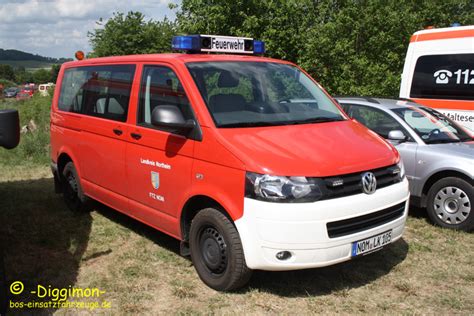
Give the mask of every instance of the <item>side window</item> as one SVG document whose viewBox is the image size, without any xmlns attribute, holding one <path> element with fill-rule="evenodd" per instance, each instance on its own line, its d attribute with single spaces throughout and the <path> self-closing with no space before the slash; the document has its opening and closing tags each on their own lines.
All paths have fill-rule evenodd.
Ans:
<svg viewBox="0 0 474 316">
<path fill-rule="evenodd" d="M 345 104 L 341 103 L 338 102 L 340 106 L 341 106 L 345 113 L 349 113 L 350 111 L 350 106 L 349 104 Z"/>
<path fill-rule="evenodd" d="M 63 79 L 58 107 L 60 110 L 84 114 L 122 122 L 126 121 L 127 117 L 130 95 L 135 69 L 135 65 L 114 65 L 110 66 L 96 66 L 75 68 L 66 70 Z"/>
<path fill-rule="evenodd" d="M 410 94 L 410 97 L 417 98 L 440 99 L 467 100 L 474 100 L 474 54 L 453 54 L 451 55 L 428 55 L 419 57 L 416 63 Z"/>
<path fill-rule="evenodd" d="M 408 139 L 410 139 L 410 135 L 406 131 L 404 127 L 391 116 L 381 110 L 369 107 L 351 104 L 350 108 L 348 113 L 350 117 L 356 119 L 356 120 L 386 139 L 388 139 L 388 135 L 390 131 L 395 130 L 399 130 L 403 132 Z M 347 103 L 345 106 L 348 107 Z"/>
<path fill-rule="evenodd" d="M 166 105 L 175 105 L 180 109 L 185 119 L 193 119 L 194 117 L 190 104 L 182 85 L 175 73 L 170 68 L 163 66 L 145 66 L 143 70 L 141 82 L 138 118 L 137 122 L 139 125 L 150 126 L 151 128 L 151 115 L 153 111 L 157 106 Z"/>
<path fill-rule="evenodd" d="M 64 73 L 60 93 L 58 104 L 58 108 L 63 111 L 69 112 L 80 113 L 82 112 L 82 97 L 83 87 L 87 80 L 87 70 L 82 68 L 74 68 L 72 69 L 67 69 Z"/>
</svg>

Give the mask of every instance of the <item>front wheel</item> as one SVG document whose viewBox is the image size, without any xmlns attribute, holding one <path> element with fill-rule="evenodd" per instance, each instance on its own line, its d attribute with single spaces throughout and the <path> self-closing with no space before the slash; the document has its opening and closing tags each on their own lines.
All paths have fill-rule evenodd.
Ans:
<svg viewBox="0 0 474 316">
<path fill-rule="evenodd" d="M 200 211 L 194 218 L 191 225 L 190 234 L 190 244 L 191 258 L 197 272 L 202 281 L 210 287 L 216 290 L 223 291 L 229 291 L 237 289 L 245 285 L 249 280 L 251 276 L 252 270 L 247 267 L 240 238 L 238 232 L 232 222 L 223 214 L 217 210 L 212 208 L 208 208 Z"/>
<path fill-rule="evenodd" d="M 448 177 L 438 181 L 432 185 L 428 193 L 427 209 L 430 219 L 436 224 L 443 227 L 468 231 L 474 230 L 474 212 L 473 208 L 474 202 L 474 190 L 472 185 L 462 179 L 453 177 Z"/>
</svg>

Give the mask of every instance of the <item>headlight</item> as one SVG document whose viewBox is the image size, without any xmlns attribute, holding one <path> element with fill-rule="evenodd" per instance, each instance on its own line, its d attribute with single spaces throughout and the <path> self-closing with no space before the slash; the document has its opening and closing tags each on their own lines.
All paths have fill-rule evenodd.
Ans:
<svg viewBox="0 0 474 316">
<path fill-rule="evenodd" d="M 400 178 L 402 181 L 405 176 L 405 170 L 404 165 L 402 160 L 400 158 L 400 160 L 397 165 L 397 166 L 399 169 L 400 170 L 399 175 Z"/>
<path fill-rule="evenodd" d="M 245 197 L 274 202 L 310 202 L 318 200 L 322 197 L 321 190 L 315 179 L 309 179 L 305 177 L 291 177 L 256 174 L 257 173 L 246 172 L 246 184 Z"/>
</svg>

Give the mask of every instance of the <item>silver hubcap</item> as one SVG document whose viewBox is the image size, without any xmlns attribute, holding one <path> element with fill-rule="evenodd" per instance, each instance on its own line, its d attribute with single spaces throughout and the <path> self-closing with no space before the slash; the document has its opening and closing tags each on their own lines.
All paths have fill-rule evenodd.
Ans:
<svg viewBox="0 0 474 316">
<path fill-rule="evenodd" d="M 434 210 L 437 216 L 444 222 L 448 224 L 459 224 L 466 220 L 471 210 L 471 203 L 467 194 L 462 190 L 456 187 L 449 186 L 441 189 L 436 195 L 434 201 Z"/>
</svg>

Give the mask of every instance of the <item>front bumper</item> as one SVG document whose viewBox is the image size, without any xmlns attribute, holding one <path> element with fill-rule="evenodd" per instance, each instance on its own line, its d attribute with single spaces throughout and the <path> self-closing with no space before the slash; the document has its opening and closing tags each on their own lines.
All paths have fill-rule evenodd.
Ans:
<svg viewBox="0 0 474 316">
<path fill-rule="evenodd" d="M 244 213 L 242 217 L 235 221 L 243 246 L 247 266 L 252 269 L 271 270 L 293 270 L 326 266 L 351 259 L 352 243 L 392 229 L 392 242 L 400 238 L 404 230 L 408 209 L 409 195 L 408 182 L 405 178 L 402 182 L 377 190 L 373 195 L 359 194 L 340 198 L 309 203 L 277 203 L 265 202 L 247 198 L 244 199 Z M 340 237 L 330 238 L 328 234 L 327 223 L 362 216 L 388 208 L 401 203 L 405 203 L 405 209 L 402 216 L 378 226 Z M 281 251 L 289 251 L 292 255 L 290 259 L 284 260 L 278 260 L 275 254 Z"/>
</svg>

